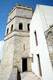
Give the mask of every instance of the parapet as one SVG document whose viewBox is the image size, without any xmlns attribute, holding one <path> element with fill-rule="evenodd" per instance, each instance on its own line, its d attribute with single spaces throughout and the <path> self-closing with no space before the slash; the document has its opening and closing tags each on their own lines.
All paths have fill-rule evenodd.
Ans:
<svg viewBox="0 0 53 80">
<path fill-rule="evenodd" d="M 26 4 L 25 7 L 22 3 L 21 6 L 19 3 L 15 3 L 17 4 L 10 10 L 12 11 L 9 11 L 9 15 L 17 8 L 23 8 L 31 10 L 33 10 L 31 5 L 30 7 L 29 5 L 29 8 Z"/>
</svg>

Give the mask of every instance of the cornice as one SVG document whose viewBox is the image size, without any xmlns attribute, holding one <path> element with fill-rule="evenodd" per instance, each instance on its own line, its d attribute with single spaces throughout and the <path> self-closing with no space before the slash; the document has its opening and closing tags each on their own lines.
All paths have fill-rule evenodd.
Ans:
<svg viewBox="0 0 53 80">
<path fill-rule="evenodd" d="M 5 37 L 12 33 L 12 32 L 16 31 L 17 32 L 25 32 L 30 33 L 28 31 L 24 30 L 18 30 L 14 29 L 14 30 L 9 33 L 9 34 L 5 35 Z"/>
<path fill-rule="evenodd" d="M 24 37 L 30 37 L 30 35 L 19 35 L 15 34 L 10 37 L 4 40 L 4 41 L 8 40 L 13 37 L 15 36 Z"/>
<path fill-rule="evenodd" d="M 6 37 L 11 34 L 11 33 L 15 31 L 18 32 L 27 32 L 28 34 L 29 35 L 24 35 L 14 34 L 8 38 L 3 41 L 5 41 L 13 37 L 14 36 L 25 37 L 29 37 L 30 36 L 28 31 L 20 30 L 13 30 L 13 31 L 9 33 L 9 34 L 4 37 Z"/>
<path fill-rule="evenodd" d="M 16 17 L 28 19 L 32 19 L 32 16 L 31 18 L 19 16 L 14 16 L 8 23 L 7 21 L 7 25 Z"/>
</svg>

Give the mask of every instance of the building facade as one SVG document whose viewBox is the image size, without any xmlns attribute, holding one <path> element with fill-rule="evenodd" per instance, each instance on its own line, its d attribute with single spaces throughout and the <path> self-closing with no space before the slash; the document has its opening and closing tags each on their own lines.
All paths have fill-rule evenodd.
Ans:
<svg viewBox="0 0 53 80">
<path fill-rule="evenodd" d="M 32 71 L 38 76 L 42 79 L 45 80 L 53 80 L 53 69 L 50 58 L 49 53 L 51 54 L 52 54 L 52 58 L 53 56 L 53 49 L 52 47 L 53 46 L 53 28 L 52 28 L 49 29 L 50 26 L 51 25 L 53 24 L 53 15 L 52 17 L 53 11 L 53 7 L 51 6 L 37 5 L 32 19 L 31 21 L 30 28 L 30 56 L 34 57 L 33 58 L 33 61 L 31 65 L 32 67 Z M 50 33 L 52 29 L 52 33 L 49 35 L 48 35 L 47 39 L 45 36 L 47 36 L 46 32 L 47 32 L 48 29 L 50 30 Z M 51 49 L 52 48 L 52 53 L 51 51 L 49 52 L 48 48 L 49 50 L 49 46 L 50 48 L 51 46 L 50 51 Z M 52 59 L 53 62 L 53 58 Z M 51 45 L 52 44 L 52 46 Z"/>
<path fill-rule="evenodd" d="M 34 73 L 39 79 L 44 80 L 53 80 L 53 24 L 52 26 L 53 22 L 53 7 L 49 6 L 39 5 L 37 5 L 34 13 L 33 15 L 33 10 L 31 6 L 29 7 L 28 8 L 26 4 L 26 6 L 20 5 L 17 3 L 9 13 L 8 18 L 6 29 L 5 37 L 4 42 L 3 55 L 0 65 L 0 79 L 3 80 L 17 80 L 17 72 L 23 72 L 28 71 L 29 73 L 29 71 Z"/>
<path fill-rule="evenodd" d="M 29 58 L 29 54 L 30 46 L 29 37 L 30 27 L 29 27 L 31 19 L 32 19 L 33 11 L 32 7 L 31 6 L 29 7 L 26 6 L 28 5 L 24 6 L 22 5 L 24 4 L 20 5 L 17 3 L 15 7 L 13 7 L 13 9 L 9 12 L 7 24 L 6 29 L 5 37 L 4 41 L 3 56 L 2 58 L 1 65 L 3 73 L 7 76 L 8 79 L 14 67 L 17 67 L 18 71 L 21 72 L 27 71 L 31 71 L 31 64 L 30 60 L 32 59 Z"/>
</svg>

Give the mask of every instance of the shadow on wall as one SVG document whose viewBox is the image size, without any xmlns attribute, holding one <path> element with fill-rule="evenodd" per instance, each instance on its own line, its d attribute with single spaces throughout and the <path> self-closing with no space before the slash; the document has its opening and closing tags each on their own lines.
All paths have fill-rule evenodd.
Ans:
<svg viewBox="0 0 53 80">
<path fill-rule="evenodd" d="M 17 80 L 21 80 L 20 72 L 18 70 L 17 76 Z"/>
<path fill-rule="evenodd" d="M 8 80 L 21 80 L 20 72 L 16 69 L 18 68 L 17 67 L 13 68 L 13 69 Z"/>
</svg>

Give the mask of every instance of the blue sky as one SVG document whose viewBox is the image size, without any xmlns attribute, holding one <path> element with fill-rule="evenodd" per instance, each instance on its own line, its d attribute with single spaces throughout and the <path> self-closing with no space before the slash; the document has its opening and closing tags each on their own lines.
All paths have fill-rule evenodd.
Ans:
<svg viewBox="0 0 53 80">
<path fill-rule="evenodd" d="M 20 4 L 22 4 L 26 5 L 26 3 L 29 7 L 30 5 L 34 8 L 32 9 L 35 9 L 36 4 L 43 4 L 53 6 L 53 0 L 0 0 L 0 41 L 3 40 L 4 40 L 5 33 L 7 21 L 9 11 L 10 11 L 17 2 Z"/>
</svg>

